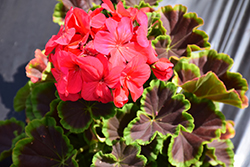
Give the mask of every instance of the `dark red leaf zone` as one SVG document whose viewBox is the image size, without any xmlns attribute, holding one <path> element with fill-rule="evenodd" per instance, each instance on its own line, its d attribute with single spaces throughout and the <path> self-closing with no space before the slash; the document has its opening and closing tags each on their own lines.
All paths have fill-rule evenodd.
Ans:
<svg viewBox="0 0 250 167">
<path fill-rule="evenodd" d="M 75 102 L 71 101 L 61 101 L 58 106 L 59 116 L 62 120 L 60 121 L 64 128 L 76 133 L 80 133 L 87 129 L 93 120 L 92 118 L 99 119 L 100 117 L 107 118 L 114 115 L 114 105 L 111 103 L 107 103 L 93 102 L 89 102 L 82 99 Z"/>
<path fill-rule="evenodd" d="M 124 134 L 127 142 L 132 142 L 136 141 L 141 144 L 147 144 L 151 142 L 155 137 L 157 133 L 164 138 L 170 135 L 176 135 L 180 126 L 185 127 L 188 131 L 192 130 L 193 126 L 192 121 L 192 117 L 185 112 L 189 107 L 189 102 L 185 99 L 183 95 L 175 95 L 176 87 L 171 82 L 166 85 L 162 82 L 157 81 L 153 81 L 150 88 L 146 89 L 141 100 L 142 104 L 142 111 L 139 111 L 136 118 L 127 126 L 129 127 L 125 129 Z"/>
<path fill-rule="evenodd" d="M 27 133 L 29 134 L 30 138 L 26 138 L 19 141 L 14 150 L 13 160 L 15 165 L 25 167 L 31 167 L 38 166 L 36 167 L 53 166 L 75 166 L 75 162 L 73 162 L 72 157 L 75 153 L 73 150 L 73 146 L 69 144 L 69 139 L 63 135 L 63 132 L 61 128 L 54 125 L 56 124 L 53 118 L 47 118 L 40 120 L 35 120 L 30 123 L 26 129 Z M 47 125 L 45 122 L 46 119 L 49 123 Z"/>
<path fill-rule="evenodd" d="M 23 132 L 24 127 L 23 123 L 16 121 L 13 117 L 12 119 L 4 121 L 0 121 L 0 160 L 1 160 L 11 155 L 12 141 L 12 140 Z"/>
<path fill-rule="evenodd" d="M 192 133 L 186 132 L 183 128 L 179 133 L 179 135 L 171 140 L 170 146 L 168 151 L 170 159 L 172 159 L 171 163 L 174 165 L 180 164 L 184 164 L 184 166 L 188 166 L 198 161 L 203 151 L 203 145 L 210 142 L 214 139 L 219 138 L 220 132 L 225 130 L 225 126 L 224 117 L 221 112 L 215 110 L 215 107 L 211 101 L 203 99 L 204 100 L 199 100 L 194 97 L 188 98 L 191 103 L 191 107 L 188 111 L 194 119 L 194 123 L 195 127 Z"/>
<path fill-rule="evenodd" d="M 117 142 L 112 148 L 112 152 L 109 154 L 102 154 L 102 152 L 98 152 L 98 153 L 94 155 L 93 162 L 93 164 L 97 167 L 103 167 L 116 166 L 127 167 L 132 166 L 137 167 L 144 166 L 146 162 L 146 158 L 144 156 L 140 155 L 140 147 L 136 144 L 130 145 L 126 145 L 125 142 L 121 141 L 119 142 Z"/>
<path fill-rule="evenodd" d="M 32 111 L 36 118 L 42 118 L 46 113 L 50 111 L 50 105 L 51 101 L 52 101 L 57 98 L 56 97 L 55 94 L 56 88 L 53 82 L 42 82 L 44 83 L 40 83 L 32 90 L 31 95 L 31 97 Z"/>
<path fill-rule="evenodd" d="M 103 125 L 103 134 L 104 134 L 106 138 L 106 142 L 108 145 L 112 145 L 112 141 L 119 139 L 123 137 L 123 132 L 131 120 L 133 120 L 136 116 L 136 112 L 137 112 L 139 108 L 136 104 L 130 103 L 126 104 L 125 104 L 122 109 L 117 109 L 116 112 L 115 116 L 107 120 L 103 120 L 104 124 Z"/>
<path fill-rule="evenodd" d="M 231 141 L 229 139 L 227 140 L 215 140 L 208 144 L 207 145 L 209 150 L 207 154 L 208 157 L 209 155 L 209 160 L 213 160 L 217 162 L 219 164 L 228 167 L 233 167 L 234 165 L 234 153 L 233 149 L 234 147 Z"/>
<path fill-rule="evenodd" d="M 172 56 L 178 57 L 188 56 L 187 48 L 193 50 L 198 50 L 211 47 L 208 41 L 208 36 L 202 31 L 196 29 L 203 24 L 203 20 L 197 17 L 196 13 L 186 13 L 187 8 L 181 5 L 177 5 L 173 7 L 169 6 L 161 7 L 158 11 L 161 16 L 161 21 L 163 26 L 166 30 L 166 34 L 163 34 L 163 36 L 159 36 L 154 43 L 155 45 L 155 49 L 160 59 L 162 57 L 169 58 Z"/>
</svg>

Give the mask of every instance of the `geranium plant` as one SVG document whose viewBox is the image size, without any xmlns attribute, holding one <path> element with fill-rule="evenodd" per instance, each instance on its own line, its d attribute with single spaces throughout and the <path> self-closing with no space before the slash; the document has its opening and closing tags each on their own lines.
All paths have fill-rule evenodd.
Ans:
<svg viewBox="0 0 250 167">
<path fill-rule="evenodd" d="M 26 67 L 26 72 L 30 80 L 25 86 L 18 91 L 14 101 L 14 107 L 16 111 L 26 110 L 26 125 L 22 122 L 11 119 L 0 122 L 1 148 L 0 161 L 12 154 L 12 167 L 19 166 L 66 166 L 121 167 L 132 166 L 136 167 L 151 166 L 175 166 L 179 167 L 198 166 L 204 167 L 221 165 L 225 167 L 233 166 L 234 151 L 230 138 L 234 136 L 233 122 L 225 119 L 224 115 L 219 110 L 219 103 L 225 103 L 241 108 L 248 107 L 248 100 L 245 94 L 248 88 L 246 80 L 238 73 L 230 72 L 233 61 L 228 55 L 211 50 L 207 34 L 197 28 L 203 24 L 203 20 L 194 13 L 187 13 L 187 8 L 181 5 L 160 7 L 158 10 L 154 10 L 159 2 L 153 1 L 122 1 L 113 3 L 109 0 L 94 3 L 81 0 L 63 0 L 55 6 L 54 21 L 61 25 L 58 34 L 54 35 L 48 40 L 44 51 L 37 49 L 35 53 L 35 57 Z M 86 13 L 86 4 L 91 8 Z"/>
</svg>

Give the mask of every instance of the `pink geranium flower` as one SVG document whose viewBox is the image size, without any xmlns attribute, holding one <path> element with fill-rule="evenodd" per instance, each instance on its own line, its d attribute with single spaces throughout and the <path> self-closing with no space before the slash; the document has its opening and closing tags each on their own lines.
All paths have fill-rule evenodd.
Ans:
<svg viewBox="0 0 250 167">
<path fill-rule="evenodd" d="M 52 73 L 55 78 L 57 82 L 56 85 L 59 93 L 63 94 L 67 97 L 70 94 L 75 94 L 80 92 L 82 87 L 83 78 L 82 77 L 82 68 L 84 68 L 85 67 L 76 60 L 81 58 L 76 56 L 70 52 L 67 52 L 63 50 L 58 50 L 54 56 L 58 59 L 57 60 L 58 67 L 52 69 Z"/>
<path fill-rule="evenodd" d="M 40 49 L 36 49 L 35 52 L 35 58 L 30 61 L 25 68 L 26 69 L 26 73 L 27 77 L 29 77 L 31 80 L 31 82 L 35 83 L 41 80 L 43 71 L 46 69 L 48 62 L 48 60 L 46 56 L 42 53 Z"/>
<path fill-rule="evenodd" d="M 77 8 L 71 8 L 67 13 L 66 17 L 65 18 L 65 25 L 60 27 L 60 30 L 57 35 L 52 36 L 52 37 L 47 43 L 45 47 L 45 54 L 48 55 L 59 45 L 63 45 L 64 46 L 68 45 L 73 42 L 76 48 L 76 45 L 77 47 L 79 42 L 85 44 L 87 40 L 90 33 L 90 17 L 84 10 Z M 78 38 L 77 39 L 77 40 L 74 39 Z"/>
<path fill-rule="evenodd" d="M 120 74 L 123 68 L 120 66 L 118 66 L 109 70 L 108 65 L 108 60 L 107 58 L 100 54 L 95 57 L 91 56 L 88 56 L 78 60 L 81 64 L 84 64 L 83 72 L 82 75 L 84 79 L 84 81 L 82 85 L 81 95 L 83 99 L 91 101 L 100 101 L 104 103 L 105 103 L 109 102 L 114 100 L 113 99 L 110 89 L 115 87 L 119 81 Z"/>
<path fill-rule="evenodd" d="M 116 107 L 120 107 L 119 108 L 124 106 L 124 103 L 125 105 L 128 101 L 129 92 L 127 88 L 125 87 L 120 87 L 122 86 L 118 87 L 111 92 L 113 92 L 114 100 L 113 100 Z"/>
<path fill-rule="evenodd" d="M 142 95 L 143 91 L 143 84 L 147 81 L 150 76 L 151 71 L 149 66 L 147 63 L 146 65 L 146 61 L 145 57 L 139 56 L 135 56 L 127 65 L 123 71 L 122 71 L 120 79 L 121 86 L 128 89 L 130 92 L 132 99 L 134 102 Z"/>
<path fill-rule="evenodd" d="M 106 25 L 109 31 L 99 31 L 96 35 L 94 41 L 94 45 L 97 51 L 103 54 L 108 55 L 110 54 L 111 56 L 109 60 L 112 65 L 113 66 L 117 66 L 121 64 L 125 64 L 126 62 L 131 60 L 134 56 L 140 54 L 138 49 L 139 49 L 138 44 L 134 42 L 130 42 L 133 36 L 132 26 L 132 22 L 129 18 L 125 17 L 123 18 L 122 18 L 120 22 L 118 22 L 110 18 L 106 20 Z"/>
<path fill-rule="evenodd" d="M 71 8 L 65 18 L 65 24 L 60 29 L 57 35 L 53 36 L 46 45 L 46 54 L 49 55 L 49 61 L 53 63 L 52 73 L 56 81 L 56 85 L 59 95 L 62 100 L 68 100 L 75 101 L 81 98 L 90 101 L 99 101 L 103 103 L 107 103 L 113 101 L 116 106 L 121 107 L 129 100 L 128 96 L 131 95 L 133 101 L 135 101 L 143 94 L 143 86 L 150 76 L 151 71 L 150 66 L 156 77 L 162 80 L 168 80 L 172 75 L 172 63 L 163 59 L 158 59 L 156 53 L 147 37 L 148 30 L 148 19 L 146 14 L 141 10 L 131 7 L 126 10 L 120 1 L 115 8 L 110 0 L 103 0 L 102 7 L 88 13 L 78 8 Z M 108 10 L 111 14 L 105 15 L 101 11 L 104 9 Z"/>
<path fill-rule="evenodd" d="M 165 58 L 162 58 L 160 59 L 151 66 L 151 68 L 156 77 L 161 80 L 166 81 L 172 77 L 173 73 L 172 67 L 174 66 L 169 60 Z"/>
</svg>

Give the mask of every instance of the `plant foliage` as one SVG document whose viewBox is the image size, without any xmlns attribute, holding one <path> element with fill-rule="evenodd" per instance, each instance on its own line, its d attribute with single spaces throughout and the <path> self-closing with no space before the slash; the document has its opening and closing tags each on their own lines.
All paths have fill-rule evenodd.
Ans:
<svg viewBox="0 0 250 167">
<path fill-rule="evenodd" d="M 210 50 L 207 33 L 198 29 L 204 22 L 196 13 L 188 13 L 186 7 L 181 5 L 160 7 L 157 11 L 152 8 L 158 6 L 158 1 L 152 0 L 143 1 L 131 0 L 115 1 L 105 0 L 101 1 L 71 0 L 61 0 L 55 7 L 53 18 L 61 27 L 57 35 L 53 35 L 46 44 L 45 51 L 36 50 L 35 57 L 26 67 L 27 75 L 31 80 L 22 88 L 18 91 L 14 100 L 14 107 L 16 111 L 25 110 L 27 125 L 24 132 L 24 123 L 11 119 L 0 122 L 0 161 L 12 155 L 13 162 L 12 167 L 21 166 L 51 166 L 116 167 L 169 166 L 186 167 L 193 166 L 200 167 L 221 165 L 225 167 L 233 166 L 233 146 L 230 139 L 235 133 L 232 121 L 226 119 L 217 106 L 219 102 L 242 108 L 248 107 L 248 100 L 245 94 L 248 89 L 247 82 L 240 73 L 230 72 L 233 62 L 229 55 Z"/>
</svg>

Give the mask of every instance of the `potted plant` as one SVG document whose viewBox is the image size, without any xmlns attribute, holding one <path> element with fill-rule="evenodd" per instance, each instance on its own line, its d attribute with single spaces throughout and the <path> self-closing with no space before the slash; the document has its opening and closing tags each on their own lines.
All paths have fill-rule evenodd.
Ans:
<svg viewBox="0 0 250 167">
<path fill-rule="evenodd" d="M 14 107 L 16 111 L 26 110 L 26 125 L 22 122 L 12 119 L 0 122 L 0 129 L 2 145 L 0 160 L 12 155 L 13 166 L 95 166 L 99 167 L 110 166 L 149 166 L 176 166 L 180 167 L 197 166 L 233 166 L 233 145 L 229 138 L 234 136 L 233 122 L 225 119 L 224 115 L 219 110 L 219 103 L 225 103 L 241 108 L 248 107 L 248 100 L 245 94 L 248 89 L 247 81 L 238 73 L 230 72 L 233 61 L 228 55 L 211 50 L 207 34 L 197 28 L 203 24 L 203 20 L 194 13 L 187 13 L 187 8 L 181 5 L 167 6 L 154 10 L 158 2 L 148 2 L 140 1 L 138 5 L 128 1 L 112 2 L 108 0 L 92 5 L 88 12 L 82 9 L 84 1 L 64 0 L 55 6 L 54 21 L 61 25 L 59 32 L 48 40 L 44 51 L 37 49 L 35 53 L 35 57 L 26 67 L 26 73 L 30 80 L 27 84 L 18 91 L 14 101 Z"/>
</svg>

